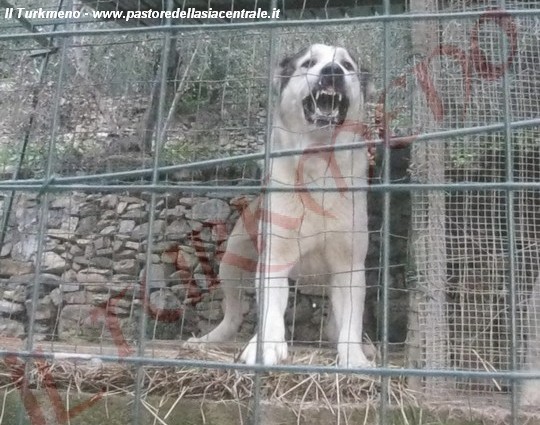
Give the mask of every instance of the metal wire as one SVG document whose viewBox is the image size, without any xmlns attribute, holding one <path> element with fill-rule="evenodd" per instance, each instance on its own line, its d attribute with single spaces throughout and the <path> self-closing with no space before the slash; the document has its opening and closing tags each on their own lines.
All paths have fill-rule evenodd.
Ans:
<svg viewBox="0 0 540 425">
<path fill-rule="evenodd" d="M 51 120 L 51 134 L 48 143 L 46 178 L 50 178 L 53 168 L 56 147 L 55 142 L 58 129 L 60 94 L 63 88 L 64 74 L 66 62 L 66 48 L 67 40 L 63 39 L 60 44 L 60 64 L 54 96 Z M 39 238 L 36 249 L 35 266 L 35 273 L 33 277 L 33 283 L 31 291 L 31 305 L 36 307 L 39 297 L 39 293 L 41 289 L 40 274 L 41 266 L 44 252 L 45 238 Z M 41 197 L 40 214 L 39 231 L 41 235 L 45 234 L 48 212 L 50 193 L 45 191 Z M 29 320 L 27 332 L 26 350 L 32 351 L 34 346 L 34 330 L 36 313 L 36 309 L 32 308 L 29 315 Z M 24 414 L 23 407 L 19 405 L 18 421 L 20 425 L 24 422 Z M 25 364 L 24 376 L 27 377 L 29 372 L 29 365 Z M 60 0 L 58 7 L 62 8 L 63 0 Z M 4 212 L 9 215 L 9 210 Z"/>
<path fill-rule="evenodd" d="M 322 26 L 369 23 L 373 23 L 400 21 L 419 21 L 437 19 L 441 20 L 479 18 L 486 12 L 482 11 L 468 11 L 466 12 L 428 13 L 385 15 L 355 17 L 331 18 L 322 20 L 316 19 L 277 21 L 270 21 L 246 23 L 210 24 L 197 24 L 173 25 L 169 27 L 155 26 L 128 28 L 119 28 L 88 30 L 49 32 L 45 31 L 40 33 L 41 36 L 67 37 L 75 35 L 106 35 L 118 33 L 128 34 L 173 31 L 183 32 L 206 31 L 220 31 L 250 29 L 254 28 L 259 29 L 301 27 L 308 25 L 317 27 Z M 532 8 L 504 11 L 512 16 L 537 16 L 540 10 Z M 31 34 L 14 34 L 10 35 L 0 35 L 0 40 L 12 40 L 33 38 Z"/>
<path fill-rule="evenodd" d="M 415 144 L 446 139 L 456 137 L 493 132 L 504 130 L 505 123 L 487 125 L 451 130 L 437 131 L 415 136 L 397 137 L 391 139 L 397 143 L 410 143 L 411 139 Z M 170 166 L 161 166 L 157 168 L 158 173 L 162 174 L 191 169 L 202 169 L 241 162 L 265 159 L 265 153 L 252 153 L 217 159 L 213 159 Z M 56 176 L 51 179 L 55 182 L 66 183 L 89 182 L 97 180 L 106 180 L 125 179 L 145 176 L 153 174 L 153 168 L 79 176 Z M 372 141 L 348 143 L 335 146 L 331 145 L 308 149 L 295 149 L 277 150 L 270 153 L 270 158 L 277 158 L 310 153 L 360 149 L 370 146 L 384 145 L 385 141 L 378 139 Z M 11 180 L 0 181 L 0 190 L 9 189 L 13 187 L 35 187 L 46 184 L 45 179 L 20 179 L 15 181 Z M 540 119 L 513 121 L 509 123 L 510 129 L 528 128 L 540 125 Z M 101 185 L 96 186 L 101 189 Z"/>
<path fill-rule="evenodd" d="M 157 126 L 153 152 L 153 163 L 152 184 L 157 184 L 159 180 L 158 168 L 160 163 L 160 155 L 165 139 L 164 128 L 165 104 L 167 84 L 167 75 L 169 66 L 170 52 L 172 48 L 171 38 L 173 36 L 171 32 L 165 32 L 163 39 L 163 43 L 160 82 L 159 101 L 157 115 L 158 126 Z M 149 217 L 147 239 L 147 249 L 145 255 L 144 283 L 142 296 L 144 300 L 148 300 L 150 295 L 149 284 L 151 276 L 150 271 L 153 265 L 152 256 L 154 241 L 154 226 L 156 211 L 156 192 L 152 191 L 149 207 Z M 138 367 L 137 370 L 133 417 L 133 423 L 136 425 L 141 423 L 143 417 L 142 414 L 143 408 L 142 391 L 144 376 L 144 371 L 142 367 Z M 137 348 L 137 352 L 139 356 L 143 356 L 145 352 L 145 348 L 147 328 L 147 315 L 146 308 L 142 308 L 139 320 L 139 334 Z M 167 0 L 166 5 L 166 10 L 172 10 L 173 6 L 173 0 Z M 166 23 L 165 28 L 171 25 L 170 17 Z"/>
<path fill-rule="evenodd" d="M 26 191 L 46 190 L 51 192 L 84 191 L 123 192 L 129 190 L 139 191 L 150 190 L 157 192 L 168 192 L 174 190 L 196 193 L 204 193 L 212 192 L 218 189 L 233 193 L 260 193 L 260 186 L 197 185 L 149 184 L 133 184 L 67 185 L 50 183 L 42 185 L 37 184 L 27 185 L 0 185 L 0 189 Z M 493 182 L 481 183 L 476 182 L 461 183 L 405 183 L 379 184 L 368 187 L 353 185 L 347 187 L 347 191 L 398 192 L 403 191 L 407 192 L 436 190 L 450 192 L 462 192 L 470 190 L 499 190 L 508 191 L 521 189 L 540 190 L 540 182 L 523 182 L 508 183 Z M 332 192 L 336 189 L 319 187 L 314 189 L 299 187 L 294 189 L 285 187 L 275 187 L 266 189 L 267 193 L 276 192 L 289 192 L 293 191 L 297 193 L 314 192 Z"/>
<path fill-rule="evenodd" d="M 347 368 L 336 366 L 283 364 L 270 366 L 261 364 L 249 365 L 241 363 L 233 363 L 184 359 L 153 358 L 133 356 L 125 357 L 97 354 L 90 354 L 63 353 L 43 351 L 37 352 L 5 350 L 0 350 L 0 357 L 16 356 L 21 358 L 55 360 L 86 360 L 99 359 L 105 362 L 117 363 L 122 362 L 135 365 L 146 365 L 150 362 L 154 366 L 175 367 L 191 367 L 203 369 L 235 370 L 269 372 L 346 374 L 397 377 L 417 376 L 422 377 L 456 377 L 490 379 L 512 379 L 517 380 L 540 379 L 540 371 L 511 371 L 507 372 L 501 371 L 486 371 L 433 369 L 429 370 L 406 368 L 385 368 L 381 367 L 373 368 Z"/>
<path fill-rule="evenodd" d="M 264 315 L 266 299 L 265 294 L 266 279 L 269 272 L 266 268 L 266 264 L 270 264 L 269 260 L 271 251 L 270 238 L 261 238 L 262 243 L 261 256 L 263 259 L 258 267 L 259 280 L 255 283 L 258 287 L 258 304 L 257 315 L 259 327 L 257 333 L 258 337 L 256 343 L 256 362 L 263 365 L 263 345 L 264 341 L 261 337 L 261 333 L 263 328 L 265 319 Z M 260 372 L 256 370 L 255 379 L 255 386 L 251 422 L 254 425 L 260 424 L 262 420 L 261 403 L 262 397 L 262 377 Z M 271 82 L 273 78 L 275 66 L 277 65 L 277 34 L 274 28 L 270 32 L 270 37 L 268 45 L 268 80 Z M 274 103 L 274 88 L 272 83 L 269 83 L 267 91 L 267 119 L 265 132 L 266 140 L 270 141 L 272 136 L 273 126 L 273 117 L 270 112 Z M 271 206 L 271 200 L 269 196 L 264 196 L 262 202 L 262 221 L 260 227 L 261 235 L 267 235 L 272 231 L 269 213 Z M 262 177 L 262 184 L 265 185 L 264 179 L 270 175 L 271 165 L 271 156 L 273 148 L 272 143 L 266 143 L 264 147 L 264 163 Z M 271 0 L 270 10 L 277 7 L 277 0 Z"/>
<path fill-rule="evenodd" d="M 382 301 L 381 358 L 381 367 L 388 367 L 389 362 L 388 339 L 389 313 L 389 297 L 390 277 L 389 273 L 390 265 L 390 209 L 391 201 L 390 192 L 383 192 L 383 208 L 382 243 L 382 280 L 381 297 Z M 385 425 L 388 423 L 389 383 L 388 377 L 382 377 L 381 398 L 379 409 L 379 425 Z M 385 132 L 384 137 L 383 177 L 382 183 L 387 185 L 390 184 L 390 145 L 388 132 Z M 389 55 L 384 54 L 383 67 L 383 87 L 389 87 L 391 75 L 390 72 L 390 60 Z M 391 34 L 388 22 L 384 22 L 384 31 L 383 52 L 389 52 Z M 390 16 L 390 0 L 383 0 L 384 16 Z M 385 117 L 389 114 L 390 107 L 385 95 L 383 108 Z"/>
<path fill-rule="evenodd" d="M 517 284 L 516 273 L 516 236 L 515 223 L 513 213 L 515 211 L 514 192 L 511 190 L 506 192 L 507 219 L 508 237 L 507 241 L 508 269 L 508 289 L 510 304 L 510 366 L 511 370 L 518 370 L 518 338 L 516 296 L 516 288 Z M 505 158 L 506 156 L 505 173 L 506 181 L 510 183 L 514 181 L 514 159 L 512 141 L 512 130 L 510 126 L 510 116 L 511 112 L 510 103 L 510 84 L 508 72 L 504 72 L 502 78 L 504 114 Z M 511 402 L 511 421 L 512 425 L 516 425 L 518 420 L 518 383 L 514 380 L 510 380 L 511 392 L 510 396 Z M 500 27 L 500 36 L 502 40 L 501 47 L 501 53 L 503 58 L 509 57 L 508 41 L 502 25 Z M 505 9 L 505 0 L 500 0 L 500 4 L 501 8 Z"/>
</svg>

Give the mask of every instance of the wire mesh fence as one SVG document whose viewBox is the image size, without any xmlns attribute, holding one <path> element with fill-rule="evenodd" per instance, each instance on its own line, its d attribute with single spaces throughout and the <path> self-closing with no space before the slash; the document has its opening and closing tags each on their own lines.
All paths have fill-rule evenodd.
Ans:
<svg viewBox="0 0 540 425">
<path fill-rule="evenodd" d="M 417 219 L 413 221 L 413 231 L 428 238 L 429 251 L 416 251 L 414 282 L 432 296 L 418 304 L 421 327 L 434 328 L 419 337 L 423 342 L 427 364 L 434 362 L 438 367 L 474 370 L 511 370 L 528 367 L 522 360 L 528 344 L 534 344 L 535 327 L 525 320 L 528 302 L 537 277 L 538 255 L 536 240 L 536 223 L 537 197 L 535 191 L 523 189 L 509 193 L 503 190 L 476 189 L 449 193 L 419 194 L 413 205 Z M 538 18 L 519 17 L 505 23 L 498 21 L 449 21 L 440 27 L 441 43 L 452 47 L 437 65 L 439 82 L 445 114 L 435 121 L 428 106 L 418 110 L 416 120 L 430 123 L 435 130 L 505 123 L 505 129 L 489 133 L 480 133 L 431 144 L 427 153 L 419 146 L 413 174 L 422 181 L 452 182 L 514 182 L 537 181 L 537 170 L 531 164 L 537 155 L 536 128 L 510 129 L 509 122 L 531 119 L 539 115 L 535 93 L 538 38 L 531 35 L 537 32 Z M 509 391 L 510 382 L 497 380 L 479 382 L 475 379 L 451 380 L 450 386 L 472 394 Z M 457 3 L 449 5 L 449 10 L 464 10 L 466 5 Z M 472 54 L 472 63 L 465 62 L 459 54 Z M 525 5 L 507 3 L 508 10 Z M 462 80 L 462 72 L 470 77 Z M 436 213 L 424 214 L 432 208 Z M 494 58 L 489 65 L 485 58 Z"/>
<path fill-rule="evenodd" d="M 318 420 L 335 423 L 518 423 L 539 420 L 538 256 L 536 222 L 538 218 L 538 3 L 411 2 L 406 15 L 401 4 L 345 5 L 330 1 L 318 8 L 284 8 L 285 20 L 162 22 L 136 20 L 128 26 L 94 20 L 88 4 L 43 3 L 46 10 L 79 10 L 83 19 L 17 19 L 17 8 L 34 6 L 3 4 L 0 99 L 6 112 L 0 120 L 0 326 L 1 380 L 6 395 L 0 423 L 63 423 L 116 418 L 123 423 L 314 423 Z M 263 325 L 252 274 L 238 284 L 242 323 L 237 336 L 219 344 L 185 344 L 186 339 L 212 331 L 223 318 L 219 268 L 236 221 L 254 215 L 249 205 L 263 190 L 288 190 L 268 186 L 265 175 L 275 158 L 302 156 L 306 151 L 277 150 L 269 142 L 280 106 L 274 80 L 279 60 L 315 43 L 343 46 L 371 72 L 377 94 L 366 104 L 361 139 L 346 147 L 354 159 L 364 143 L 375 156 L 370 166 L 368 187 L 362 179 L 348 187 L 351 194 L 368 192 L 368 248 L 364 268 L 341 271 L 365 273 L 364 352 L 377 365 L 372 369 L 337 366 L 335 336 L 325 331 L 332 320 L 329 281 L 335 273 L 301 273 L 296 286 L 291 278 L 284 321 L 290 359 L 283 365 L 243 365 L 239 356 L 251 337 Z M 279 224 L 257 224 L 252 235 L 279 234 Z M 390 150 L 399 145 L 411 145 L 410 150 Z M 341 193 L 335 186 L 323 197 Z M 249 261 L 259 262 L 256 249 Z M 506 12 L 489 12 L 494 6 Z"/>
</svg>

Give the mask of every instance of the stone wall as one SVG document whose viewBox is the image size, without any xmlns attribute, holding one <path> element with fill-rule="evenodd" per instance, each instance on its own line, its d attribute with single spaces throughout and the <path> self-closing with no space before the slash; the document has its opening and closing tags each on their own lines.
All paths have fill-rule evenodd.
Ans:
<svg viewBox="0 0 540 425">
<path fill-rule="evenodd" d="M 41 200 L 35 195 L 21 195 L 17 198 L 10 222 L 10 230 L 0 255 L 1 298 L 0 303 L 0 331 L 3 335 L 20 337 L 25 335 L 30 318 L 31 297 L 35 283 L 39 284 L 38 303 L 35 310 L 35 332 L 43 338 L 57 338 L 64 340 L 74 337 L 107 338 L 111 320 L 120 322 L 125 338 L 134 338 L 141 306 L 152 306 L 146 310 L 182 311 L 187 287 L 194 282 L 203 285 L 206 279 L 201 263 L 206 259 L 216 268 L 215 259 L 217 230 L 228 232 L 239 214 L 230 205 L 229 200 L 216 197 L 183 197 L 179 195 L 158 195 L 153 230 L 153 240 L 148 283 L 150 298 L 144 302 L 142 285 L 147 256 L 150 194 L 127 195 L 74 193 L 50 197 L 40 273 L 35 277 L 35 257 L 39 247 Z M 207 311 L 215 304 L 219 295 L 217 290 L 212 296 L 208 296 L 195 308 L 186 307 L 183 315 L 179 314 L 173 325 L 169 319 L 157 320 L 159 327 L 152 329 L 156 337 L 178 338 L 199 330 L 206 320 L 219 318 L 220 308 L 211 314 Z M 193 245 L 194 233 L 205 248 L 203 253 L 197 253 Z M 170 325 L 163 329 L 162 323 Z"/>
<path fill-rule="evenodd" d="M 225 247 L 227 236 L 239 216 L 239 206 L 248 201 L 250 197 L 234 197 L 217 192 L 195 197 L 176 193 L 157 195 L 148 285 L 149 298 L 145 301 L 143 286 L 147 257 L 150 193 L 126 194 L 77 193 L 50 195 L 44 232 L 47 236 L 40 242 L 42 199 L 33 194 L 17 194 L 10 221 L 8 235 L 0 253 L 0 335 L 23 338 L 27 335 L 34 287 L 38 288 L 34 317 L 36 338 L 68 341 L 78 338 L 94 341 L 115 339 L 114 328 L 119 325 L 123 339 L 131 340 L 138 336 L 140 312 L 143 306 L 148 313 L 146 339 L 182 339 L 211 329 L 222 318 L 220 290 L 211 288 L 218 268 L 218 259 Z M 391 283 L 396 292 L 391 292 L 391 339 L 397 341 L 405 340 L 406 296 L 404 270 L 409 205 L 393 210 L 392 221 L 399 224 L 392 232 L 404 235 L 393 242 L 392 262 Z M 289 331 L 296 341 L 321 341 L 321 322 L 326 314 L 326 300 L 321 289 L 306 288 L 292 291 L 286 319 Z M 376 338 L 377 292 L 379 281 L 380 234 L 375 231 L 370 234 L 370 247 L 367 261 L 368 305 L 366 312 L 366 330 Z M 254 291 L 252 287 L 245 289 L 245 319 L 240 336 L 245 339 L 255 330 L 256 314 Z M 380 199 L 370 194 L 370 230 L 377 230 L 381 227 Z M 41 242 L 43 255 L 39 274 L 35 274 L 35 258 Z M 188 303 L 197 297 L 199 291 L 203 299 L 194 305 Z"/>
</svg>

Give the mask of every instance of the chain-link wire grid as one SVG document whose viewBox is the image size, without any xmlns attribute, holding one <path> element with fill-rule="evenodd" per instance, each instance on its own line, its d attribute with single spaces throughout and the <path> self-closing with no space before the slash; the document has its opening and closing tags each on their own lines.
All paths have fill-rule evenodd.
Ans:
<svg viewBox="0 0 540 425">
<path fill-rule="evenodd" d="M 537 322 L 525 318 L 535 314 L 532 295 L 537 284 L 538 268 L 537 224 L 538 218 L 538 192 L 524 188 L 509 191 L 502 187 L 490 189 L 480 187 L 455 191 L 419 192 L 413 196 L 412 244 L 414 269 L 410 276 L 419 294 L 413 305 L 413 314 L 418 315 L 417 337 L 410 340 L 411 347 L 420 341 L 421 363 L 429 367 L 485 371 L 522 370 L 534 369 L 536 355 L 524 355 L 537 347 Z M 538 17 L 515 17 L 504 21 L 452 20 L 436 26 L 441 44 L 452 48 L 431 64 L 435 83 L 438 88 L 444 113 L 436 119 L 429 103 L 418 102 L 414 111 L 415 122 L 424 128 L 439 131 L 504 124 L 499 130 L 466 135 L 414 147 L 412 173 L 418 182 L 467 184 L 471 183 L 538 182 L 538 126 L 514 127 L 510 123 L 538 118 Z M 515 381 L 498 379 L 486 380 L 456 378 L 437 380 L 426 379 L 423 385 L 431 391 L 454 391 L 472 396 L 518 392 Z M 449 2 L 444 11 L 485 10 L 498 6 L 494 3 L 480 2 L 472 6 L 467 2 Z M 537 3 L 505 2 L 506 10 L 538 7 Z M 526 392 L 539 391 L 532 380 Z M 510 403 L 510 398 L 506 398 L 501 404 Z M 495 65 L 488 68 L 487 61 Z"/>
<path fill-rule="evenodd" d="M 265 423 L 265 401 L 284 400 L 289 393 L 297 406 L 309 400 L 336 412 L 329 421 L 346 421 L 349 413 L 341 403 L 368 405 L 361 421 L 372 421 L 370 406 L 378 404 L 379 423 L 392 423 L 395 411 L 414 422 L 417 400 L 399 377 L 422 377 L 428 397 L 448 381 L 466 397 L 507 392 L 519 369 L 511 356 L 526 356 L 512 341 L 512 327 L 534 336 L 532 309 L 526 307 L 535 277 L 533 249 L 506 249 L 510 231 L 507 210 L 516 213 L 516 242 L 526 233 L 534 247 L 535 207 L 517 207 L 535 203 L 537 189 L 529 154 L 536 148 L 525 141 L 513 154 L 514 182 L 533 182 L 528 189 L 515 190 L 513 203 L 508 204 L 507 127 L 519 141 L 536 128 L 529 123 L 514 129 L 509 122 L 535 120 L 535 6 L 518 8 L 521 73 L 516 86 L 513 69 L 495 82 L 473 77 L 471 100 L 464 111 L 464 80 L 450 64 L 432 62 L 437 90 L 447 104 L 443 122 L 434 119 L 424 91 L 413 84 L 401 85 L 402 77 L 414 84 L 419 76 L 409 70 L 423 61 L 410 39 L 411 28 L 434 23 L 417 14 L 389 16 L 390 4 L 377 5 L 381 14 L 362 18 L 339 17 L 329 1 L 325 22 L 298 12 L 299 22 L 264 23 L 213 24 L 206 28 L 196 23 L 176 28 L 124 29 L 111 23 L 67 22 L 42 28 L 58 50 L 45 57 L 41 45 L 13 20 L 0 37 L 6 46 L 2 102 L 10 112 L 2 122 L 3 218 L 10 198 L 16 200 L 7 227 L 19 227 L 19 240 L 5 239 L 3 262 L 3 324 L 27 339 L 23 346 L 5 344 L 2 354 L 12 370 L 3 381 L 12 384 L 27 375 L 32 389 L 76 386 L 97 397 L 105 384 L 130 397 L 136 407 L 124 420 L 141 424 L 145 410 L 167 423 L 166 412 L 148 397 L 150 393 L 233 400 L 255 407 L 254 422 Z M 374 70 L 375 82 L 393 118 L 387 134 L 426 133 L 414 139 L 412 184 L 392 180 L 389 150 L 379 150 L 384 164 L 372 183 L 372 198 L 381 203 L 382 220 L 370 228 L 371 248 L 381 260 L 369 266 L 381 318 L 375 338 L 382 358 L 374 372 L 337 369 L 325 350 L 321 358 L 303 352 L 293 357 L 294 365 L 249 368 L 234 362 L 233 353 L 180 351 L 180 359 L 162 339 L 168 333 L 178 338 L 210 329 L 219 321 L 219 291 L 210 292 L 196 308 L 180 306 L 177 301 L 188 297 L 191 282 L 200 290 L 211 285 L 196 248 L 213 261 L 218 258 L 231 225 L 193 227 L 206 214 L 231 210 L 231 223 L 239 214 L 233 202 L 243 203 L 241 195 L 258 193 L 260 176 L 255 163 L 277 153 L 255 154 L 265 144 L 273 105 L 267 106 L 274 60 L 317 41 L 347 46 Z M 399 190 L 413 192 L 411 277 L 414 283 L 408 346 L 412 368 L 397 369 L 390 348 L 392 295 L 408 290 L 394 287 L 392 269 L 405 267 L 391 250 L 405 235 L 394 232 L 393 214 Z M 473 27 L 485 9 L 462 6 L 433 11 L 440 20 L 435 33 L 468 47 L 467 28 Z M 293 343 L 308 342 L 322 348 L 325 296 L 318 298 L 315 336 L 295 341 L 302 311 L 295 291 L 289 311 Z M 523 252 L 512 267 L 492 254 L 478 260 L 471 234 L 479 238 L 489 231 L 494 233 L 482 243 L 506 257 Z M 482 32 L 482 48 L 502 49 L 498 26 Z M 517 90 L 510 114 L 504 112 L 503 85 Z M 462 189 L 463 181 L 501 183 L 496 189 Z M 44 350 L 41 374 L 22 360 L 36 355 L 38 349 Z M 169 324 L 159 314 L 182 309 L 183 313 Z M 462 220 L 475 225 L 465 233 L 450 224 Z M 457 129 L 465 132 L 434 139 L 433 132 Z M 177 268 L 163 277 L 155 266 L 165 263 Z M 527 277 L 511 297 L 509 289 L 517 276 Z M 244 285 L 247 307 L 253 303 L 253 286 Z M 469 128 L 498 124 L 497 132 Z M 24 167 L 16 166 L 26 139 Z M 18 416 L 33 416 L 26 402 Z M 526 363 L 535 366 L 534 344 Z M 23 332 L 16 328 L 22 314 L 26 323 Z M 24 365 L 26 375 L 12 372 L 14 367 Z M 426 196 L 423 185 L 437 185 Z M 448 195 L 446 183 L 458 183 Z M 71 359 L 75 362 L 62 363 L 54 356 Z M 254 378 L 243 370 L 261 371 Z M 467 289 L 473 277 L 481 283 Z M 480 223 L 487 214 L 491 227 Z M 143 308 L 148 304 L 156 307 L 158 313 Z M 511 314 L 513 299 L 519 316 Z M 474 170 L 487 169 L 482 178 Z M 176 272 L 176 281 L 166 282 Z"/>
</svg>

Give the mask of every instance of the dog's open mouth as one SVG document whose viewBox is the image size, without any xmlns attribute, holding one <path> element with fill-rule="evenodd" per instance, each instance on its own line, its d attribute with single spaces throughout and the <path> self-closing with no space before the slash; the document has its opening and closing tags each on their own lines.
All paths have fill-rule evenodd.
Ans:
<svg viewBox="0 0 540 425">
<path fill-rule="evenodd" d="M 347 114 L 349 103 L 347 96 L 340 90 L 331 85 L 321 87 L 319 84 L 303 101 L 304 114 L 307 121 L 321 127 L 331 125 L 339 125 L 343 123 Z"/>
</svg>

